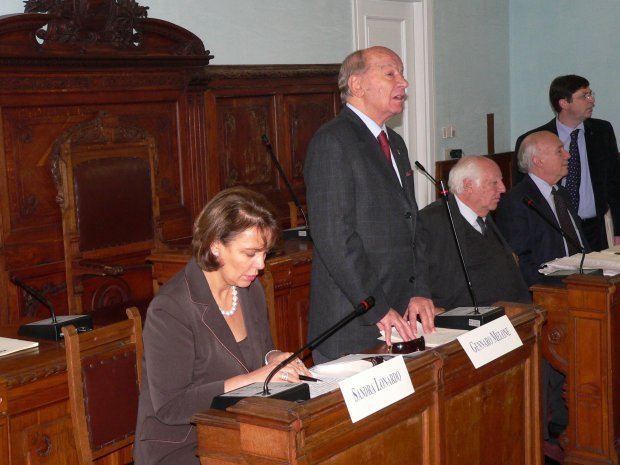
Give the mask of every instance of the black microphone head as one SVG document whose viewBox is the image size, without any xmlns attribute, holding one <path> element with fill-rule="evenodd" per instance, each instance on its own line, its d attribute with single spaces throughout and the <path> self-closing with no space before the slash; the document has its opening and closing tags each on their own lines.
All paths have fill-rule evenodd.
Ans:
<svg viewBox="0 0 620 465">
<path fill-rule="evenodd" d="M 426 171 L 423 165 L 416 160 L 414 163 L 417 168 L 425 172 Z"/>
<path fill-rule="evenodd" d="M 360 306 L 363 307 L 364 311 L 366 311 L 373 307 L 375 304 L 375 300 L 373 296 L 369 296 L 360 303 Z"/>
<path fill-rule="evenodd" d="M 267 135 L 265 134 L 264 133 L 261 137 L 262 141 L 265 146 L 270 147 L 271 145 L 270 141 Z"/>
</svg>

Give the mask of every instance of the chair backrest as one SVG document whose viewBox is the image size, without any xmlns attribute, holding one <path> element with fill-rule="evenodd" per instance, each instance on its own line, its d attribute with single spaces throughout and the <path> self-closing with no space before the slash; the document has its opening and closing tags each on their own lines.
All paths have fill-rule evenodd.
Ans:
<svg viewBox="0 0 620 465">
<path fill-rule="evenodd" d="M 155 141 L 144 129 L 128 126 L 120 122 L 118 117 L 102 112 L 93 120 L 74 126 L 63 133 L 55 143 L 52 156 L 52 173 L 57 189 L 57 201 L 61 207 L 68 301 L 70 313 L 82 313 L 84 287 L 83 280 L 97 276 L 119 276 L 127 265 L 139 265 L 130 261 L 141 252 L 148 251 L 157 246 L 159 235 L 159 205 L 156 190 L 157 151 Z M 130 279 L 125 280 L 113 280 L 113 304 L 135 303 L 131 299 Z M 88 290 L 95 296 L 105 294 L 102 281 L 97 284 L 89 284 Z M 93 302 L 88 310 L 96 308 L 97 303 Z M 105 302 L 105 297 L 98 297 L 98 301 Z M 140 264 L 144 265 L 144 253 Z"/>
<path fill-rule="evenodd" d="M 293 201 L 289 201 L 288 204 L 289 209 L 290 225 L 291 228 L 296 228 L 296 227 L 305 225 L 305 220 L 302 213 Z M 302 208 L 307 209 L 306 205 L 302 205 Z"/>
<path fill-rule="evenodd" d="M 129 319 L 87 332 L 78 333 L 74 326 L 63 327 L 67 364 L 67 374 L 69 389 L 69 399 L 75 443 L 80 465 L 93 464 L 95 460 L 125 448 L 131 450 L 133 444 L 138 406 L 138 399 L 141 382 L 141 364 L 143 351 L 141 317 L 137 308 L 133 307 L 126 310 Z M 127 463 L 131 463 L 131 453 L 124 453 L 122 457 L 128 457 Z"/>
</svg>

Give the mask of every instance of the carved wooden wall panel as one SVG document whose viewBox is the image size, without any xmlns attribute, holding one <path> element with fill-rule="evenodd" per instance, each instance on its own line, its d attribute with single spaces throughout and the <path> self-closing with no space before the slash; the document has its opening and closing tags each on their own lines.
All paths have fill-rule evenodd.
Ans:
<svg viewBox="0 0 620 465">
<path fill-rule="evenodd" d="M 295 189 L 303 190 L 304 186 L 303 175 L 303 169 L 306 151 L 311 138 L 319 127 L 334 117 L 334 95 L 329 93 L 316 93 L 318 94 L 285 95 L 283 105 L 285 117 L 285 139 L 290 151 L 291 175 L 291 183 Z"/>
<path fill-rule="evenodd" d="M 303 180 L 303 168 L 307 146 L 312 136 L 321 125 L 335 116 L 340 108 L 337 80 L 338 65 L 272 65 L 268 66 L 210 66 L 204 69 L 206 111 L 207 141 L 209 197 L 213 195 L 222 188 L 237 185 L 245 185 L 263 193 L 273 202 L 277 209 L 284 227 L 290 225 L 288 203 L 292 199 L 279 173 L 261 140 L 263 133 L 269 137 L 274 151 L 298 198 L 305 204 L 305 186 Z"/>
<path fill-rule="evenodd" d="M 219 99 L 216 117 L 218 122 L 218 138 L 217 151 L 220 167 L 221 188 L 226 188 L 241 185 L 245 185 L 253 189 L 265 192 L 272 189 L 275 181 L 272 166 L 272 162 L 261 141 L 261 134 L 274 133 L 275 108 L 273 97 L 267 96 L 251 97 L 225 98 Z"/>
</svg>

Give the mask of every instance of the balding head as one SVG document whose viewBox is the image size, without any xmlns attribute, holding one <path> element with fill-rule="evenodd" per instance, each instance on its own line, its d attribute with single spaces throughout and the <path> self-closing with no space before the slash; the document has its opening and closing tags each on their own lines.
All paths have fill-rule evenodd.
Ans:
<svg viewBox="0 0 620 465">
<path fill-rule="evenodd" d="M 522 142 L 517 156 L 519 169 L 523 172 L 532 173 L 549 184 L 554 185 L 563 177 L 567 175 L 568 171 L 568 160 L 570 156 L 563 146 L 558 136 L 548 131 L 540 131 L 528 135 Z"/>
</svg>

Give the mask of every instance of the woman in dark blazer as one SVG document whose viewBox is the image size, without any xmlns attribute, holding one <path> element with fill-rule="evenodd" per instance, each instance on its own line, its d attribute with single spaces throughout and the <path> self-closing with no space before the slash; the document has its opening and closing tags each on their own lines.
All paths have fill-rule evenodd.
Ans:
<svg viewBox="0 0 620 465">
<path fill-rule="evenodd" d="M 243 188 L 234 188 L 220 192 L 203 210 L 194 224 L 193 239 L 193 259 L 164 286 L 149 306 L 143 334 L 144 344 L 143 373 L 134 451 L 135 465 L 173 464 L 177 465 L 200 464 L 195 454 L 197 445 L 196 431 L 190 420 L 193 414 L 209 408 L 214 396 L 254 382 L 263 382 L 275 365 L 291 354 L 274 350 L 268 323 L 264 291 L 256 275 L 264 268 L 266 252 L 276 243 L 279 230 L 272 208 L 262 195 Z M 300 360 L 296 360 L 275 374 L 274 380 L 282 382 L 299 382 L 298 374 L 310 374 Z"/>
</svg>

